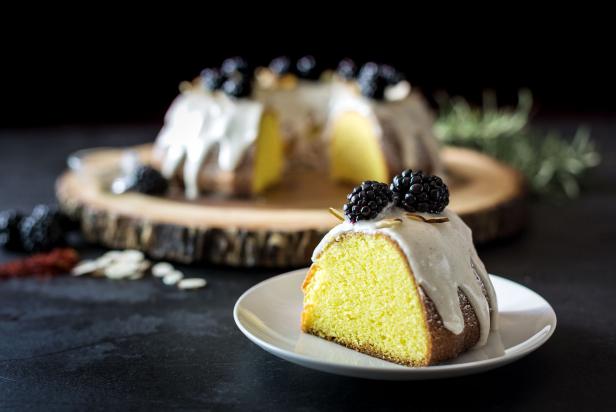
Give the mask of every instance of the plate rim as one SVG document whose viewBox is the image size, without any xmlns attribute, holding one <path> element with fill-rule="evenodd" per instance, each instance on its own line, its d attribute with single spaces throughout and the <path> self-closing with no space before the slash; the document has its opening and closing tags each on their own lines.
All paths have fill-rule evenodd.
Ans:
<svg viewBox="0 0 616 412">
<path fill-rule="evenodd" d="M 493 358 L 457 364 L 451 364 L 416 367 L 406 367 L 387 369 L 369 366 L 347 365 L 341 365 L 305 355 L 285 350 L 262 339 L 248 331 L 239 319 L 239 308 L 241 304 L 255 289 L 264 287 L 269 283 L 284 277 L 291 277 L 296 275 L 300 272 L 306 272 L 310 267 L 306 267 L 282 273 L 264 280 L 247 289 L 237 300 L 233 309 L 233 317 L 236 324 L 244 336 L 262 349 L 284 360 L 301 366 L 334 374 L 350 376 L 359 376 L 351 373 L 356 372 L 382 373 L 398 376 L 442 373 L 451 372 L 453 373 L 463 371 L 470 373 L 477 371 L 484 371 L 508 364 L 530 354 L 546 343 L 557 329 L 557 317 L 555 311 L 548 301 L 535 291 L 519 283 L 499 275 L 489 274 L 489 276 L 523 289 L 543 301 L 550 314 L 551 322 L 536 333 L 516 345 L 505 350 L 510 351 L 523 345 L 525 346 L 523 350 L 518 350 L 511 354 Z M 349 371 L 350 374 L 340 373 L 331 371 L 330 368 L 339 368 Z M 308 364 L 321 366 L 320 368 L 308 366 Z"/>
</svg>

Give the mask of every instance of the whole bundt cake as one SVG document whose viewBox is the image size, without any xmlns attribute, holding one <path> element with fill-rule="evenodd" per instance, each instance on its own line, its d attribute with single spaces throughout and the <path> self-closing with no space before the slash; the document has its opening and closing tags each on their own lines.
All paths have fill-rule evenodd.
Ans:
<svg viewBox="0 0 616 412">
<path fill-rule="evenodd" d="M 437 144 L 432 133 L 432 117 L 420 94 L 412 90 L 401 74 L 389 66 L 367 63 L 357 71 L 349 60 L 343 61 L 336 72 L 321 70 L 311 56 L 306 56 L 294 63 L 284 58 L 275 59 L 269 66 L 251 70 L 242 58 L 227 59 L 219 69 L 207 69 L 194 81 L 181 85 L 181 92 L 169 109 L 154 148 L 154 164 L 166 177 L 175 179 L 184 185 L 187 197 L 194 198 L 204 192 L 249 196 L 261 193 L 281 180 L 289 169 L 311 169 L 325 172 L 333 180 L 356 184 L 364 180 L 388 181 L 395 171 L 409 167 L 432 171 L 440 170 Z"/>
</svg>

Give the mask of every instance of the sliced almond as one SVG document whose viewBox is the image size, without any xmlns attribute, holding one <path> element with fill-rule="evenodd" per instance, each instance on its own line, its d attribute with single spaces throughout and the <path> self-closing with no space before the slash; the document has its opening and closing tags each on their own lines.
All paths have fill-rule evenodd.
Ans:
<svg viewBox="0 0 616 412">
<path fill-rule="evenodd" d="M 260 87 L 267 89 L 273 88 L 277 81 L 277 76 L 268 68 L 258 68 L 255 72 L 255 78 Z"/>
<path fill-rule="evenodd" d="M 444 216 L 426 217 L 422 215 L 408 212 L 409 213 L 405 213 L 405 216 L 411 219 L 428 223 L 442 223 L 447 222 L 449 221 L 448 217 Z"/>
<path fill-rule="evenodd" d="M 109 251 L 97 259 L 97 262 L 101 268 L 109 265 L 113 263 L 118 260 L 122 254 L 122 252 L 118 251 Z"/>
<path fill-rule="evenodd" d="M 135 262 L 140 262 L 144 260 L 144 255 L 141 251 L 128 249 L 122 252 L 120 257 L 119 260 Z"/>
<path fill-rule="evenodd" d="M 120 257 L 121 256 L 123 252 L 118 250 L 111 250 L 113 251 L 109 251 L 102 255 L 101 258 L 116 259 Z"/>
<path fill-rule="evenodd" d="M 207 281 L 205 279 L 201 278 L 187 278 L 180 280 L 177 285 L 179 289 L 184 290 L 194 289 L 201 288 L 205 287 L 207 285 Z"/>
<path fill-rule="evenodd" d="M 343 211 L 333 208 L 330 207 L 328 210 L 330 214 L 331 214 L 338 219 L 338 220 L 343 221 L 345 220 Z"/>
<path fill-rule="evenodd" d="M 151 271 L 153 276 L 158 277 L 163 277 L 168 274 L 174 271 L 174 267 L 169 263 L 165 262 L 159 262 L 152 266 L 152 267 Z"/>
<path fill-rule="evenodd" d="M 127 278 L 140 272 L 139 264 L 135 262 L 124 262 L 120 261 L 109 266 L 104 269 L 104 274 L 107 278 L 115 280 Z"/>
<path fill-rule="evenodd" d="M 81 276 L 87 274 L 91 274 L 97 271 L 100 267 L 96 260 L 85 260 L 77 264 L 71 271 L 72 276 Z"/>
<path fill-rule="evenodd" d="M 390 218 L 386 219 L 383 219 L 377 222 L 376 223 L 375 225 L 377 229 L 388 228 L 392 228 L 397 226 L 401 224 L 402 220 L 398 218 Z"/>
<path fill-rule="evenodd" d="M 184 276 L 182 272 L 175 270 L 174 270 L 163 277 L 162 280 L 165 285 L 169 285 L 169 286 L 177 284 L 178 282 L 182 280 Z"/>
<path fill-rule="evenodd" d="M 296 76 L 292 74 L 286 74 L 279 78 L 277 82 L 278 85 L 281 89 L 288 90 L 294 89 L 297 86 L 298 80 Z"/>
</svg>

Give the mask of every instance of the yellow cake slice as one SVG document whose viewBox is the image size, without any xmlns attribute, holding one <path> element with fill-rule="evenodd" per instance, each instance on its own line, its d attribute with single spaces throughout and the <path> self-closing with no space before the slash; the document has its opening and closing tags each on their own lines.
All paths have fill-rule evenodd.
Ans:
<svg viewBox="0 0 616 412">
<path fill-rule="evenodd" d="M 301 317 L 301 327 L 303 331 L 332 341 L 372 356 L 409 366 L 427 366 L 450 359 L 473 347 L 485 345 L 490 330 L 496 328 L 496 299 L 488 276 L 474 249 L 470 230 L 454 212 L 446 211 L 440 216 L 449 220 L 442 223 L 428 223 L 418 219 L 409 218 L 404 210 L 393 207 L 375 219 L 353 223 L 347 220 L 334 228 L 315 250 L 312 265 L 302 287 L 304 295 L 304 305 Z"/>
</svg>

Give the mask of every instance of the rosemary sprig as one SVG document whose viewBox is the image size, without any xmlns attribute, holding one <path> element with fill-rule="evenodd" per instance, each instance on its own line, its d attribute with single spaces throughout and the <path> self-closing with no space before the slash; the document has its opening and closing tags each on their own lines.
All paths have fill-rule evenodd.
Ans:
<svg viewBox="0 0 616 412">
<path fill-rule="evenodd" d="M 487 153 L 515 167 L 525 175 L 534 193 L 539 195 L 575 197 L 579 195 L 581 180 L 589 169 L 599 165 L 600 156 L 587 128 L 580 126 L 572 139 L 565 139 L 555 132 L 550 132 L 544 135 L 529 126 L 529 119 L 532 106 L 532 94 L 527 90 L 522 90 L 519 94 L 518 106 L 514 108 L 498 108 L 493 94 L 484 95 L 483 109 L 472 107 L 462 98 L 444 98 L 439 101 L 441 110 L 435 125 L 435 133 L 443 143 L 458 146 L 470 147 Z"/>
</svg>

